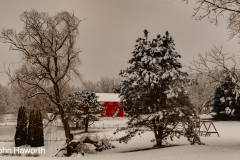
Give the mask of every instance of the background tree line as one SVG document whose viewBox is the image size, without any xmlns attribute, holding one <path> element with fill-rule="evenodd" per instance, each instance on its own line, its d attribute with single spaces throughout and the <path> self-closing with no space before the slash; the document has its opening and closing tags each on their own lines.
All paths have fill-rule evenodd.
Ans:
<svg viewBox="0 0 240 160">
<path fill-rule="evenodd" d="M 19 87 L 15 86 L 10 87 L 0 84 L 0 113 L 3 114 L 12 113 L 16 114 L 20 105 L 26 106 L 27 110 L 30 113 L 31 108 L 36 108 L 37 106 L 40 108 L 42 107 L 48 111 L 52 110 L 51 109 L 51 102 L 42 96 L 35 98 L 28 99 L 25 95 L 20 93 Z M 120 82 L 120 78 L 101 77 L 99 81 L 95 82 L 94 82 L 90 80 L 82 80 L 82 82 L 80 86 L 70 86 L 66 87 L 65 91 L 65 95 L 66 97 L 68 93 L 73 93 L 77 91 L 83 91 L 88 90 L 97 93 L 113 93 L 113 87 L 118 85 Z"/>
</svg>

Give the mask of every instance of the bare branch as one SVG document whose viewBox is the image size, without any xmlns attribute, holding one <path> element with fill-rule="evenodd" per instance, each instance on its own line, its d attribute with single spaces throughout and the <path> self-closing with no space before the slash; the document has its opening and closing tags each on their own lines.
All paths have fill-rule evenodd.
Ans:
<svg viewBox="0 0 240 160">
<path fill-rule="evenodd" d="M 237 63 L 234 55 L 231 56 L 227 53 L 223 53 L 223 46 L 218 47 L 214 46 L 211 50 L 212 51 L 207 52 L 204 54 L 198 54 L 198 60 L 196 60 L 194 59 L 191 63 L 190 61 L 191 66 L 187 67 L 189 68 L 191 72 L 201 74 L 206 76 L 210 78 L 212 84 L 213 83 L 222 83 L 226 81 L 220 78 L 220 74 L 221 75 L 227 74 L 232 76 L 235 80 L 236 85 L 240 86 L 239 83 L 239 78 L 236 72 L 238 69 L 238 65 Z"/>
<path fill-rule="evenodd" d="M 237 0 L 197 0 L 196 3 L 198 5 L 195 9 L 194 7 L 194 12 L 193 16 L 197 18 L 195 19 L 201 20 L 205 18 L 208 18 L 210 22 L 216 24 L 214 25 L 218 25 L 219 21 L 219 18 L 223 18 L 227 20 L 228 24 L 228 26 L 227 26 L 230 31 L 230 33 L 229 37 L 232 38 L 237 35 L 240 36 L 239 34 L 240 32 L 240 2 Z M 183 2 L 187 2 L 191 0 L 183 0 Z"/>
</svg>

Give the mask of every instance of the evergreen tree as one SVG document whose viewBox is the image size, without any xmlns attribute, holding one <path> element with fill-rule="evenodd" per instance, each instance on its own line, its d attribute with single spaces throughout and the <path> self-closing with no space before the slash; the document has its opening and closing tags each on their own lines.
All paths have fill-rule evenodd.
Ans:
<svg viewBox="0 0 240 160">
<path fill-rule="evenodd" d="M 18 115 L 17 124 L 15 136 L 15 146 L 17 147 L 23 145 L 25 145 L 27 140 L 27 123 L 26 108 L 22 106 L 19 108 Z"/>
<path fill-rule="evenodd" d="M 76 92 L 73 94 L 69 94 L 69 97 L 65 106 L 66 106 L 66 110 L 71 110 L 72 118 L 73 120 L 74 118 L 76 122 L 77 120 L 75 119 L 83 120 L 83 121 L 85 128 L 85 132 L 88 132 L 88 127 L 93 124 L 95 120 L 99 117 L 102 111 L 102 108 L 99 102 L 97 101 L 98 97 L 95 93 L 87 90 L 88 91 Z"/>
<path fill-rule="evenodd" d="M 117 132 L 123 130 L 128 134 L 120 139 L 120 141 L 126 142 L 138 133 L 139 134 L 143 133 L 147 128 L 152 130 L 155 136 L 156 146 L 161 146 L 168 138 L 172 139 L 175 135 L 178 137 L 185 134 L 186 132 L 185 128 L 180 131 L 178 124 L 182 122 L 188 122 L 189 125 L 192 124 L 191 117 L 195 112 L 193 107 L 190 102 L 187 92 L 185 91 L 185 87 L 193 83 L 188 77 L 187 73 L 181 71 L 182 65 L 178 60 L 181 56 L 175 51 L 173 38 L 167 32 L 162 38 L 159 34 L 155 39 L 148 41 L 148 30 L 144 31 L 145 38 L 137 38 L 135 48 L 132 53 L 132 57 L 129 61 L 130 67 L 120 72 L 120 76 L 124 79 L 120 85 L 120 96 L 123 103 L 129 110 L 129 114 L 131 117 L 126 128 L 121 128 L 117 130 Z M 193 140 L 201 144 L 200 139 L 195 132 Z"/>
<path fill-rule="evenodd" d="M 119 106 L 119 109 L 122 109 L 123 107 L 124 111 L 124 116 L 132 116 L 132 113 L 134 113 L 134 109 L 129 106 L 132 106 L 133 105 L 131 101 L 132 100 L 127 99 L 125 100 L 126 102 L 125 103 L 129 105 L 123 105 Z M 121 90 L 121 85 L 120 84 L 113 87 L 113 93 L 115 93 L 120 94 Z M 116 111 L 115 115 L 117 113 Z"/>
<path fill-rule="evenodd" d="M 28 143 L 31 147 L 35 147 L 44 146 L 44 138 L 43 129 L 42 116 L 40 110 L 34 111 L 33 109 L 30 114 L 29 122 L 28 133 Z"/>
<path fill-rule="evenodd" d="M 240 106 L 239 91 L 236 79 L 230 74 L 232 73 L 225 73 L 222 77 L 220 81 L 221 83 L 218 84 L 215 88 L 214 94 L 210 98 L 206 104 L 206 106 L 211 107 L 213 107 L 212 108 L 211 112 L 214 113 L 213 116 L 216 119 L 240 119 Z"/>
<path fill-rule="evenodd" d="M 35 118 L 36 116 L 36 127 L 35 142 L 37 147 L 42 146 L 44 146 L 44 137 L 43 126 L 43 122 L 42 115 L 40 110 L 37 110 L 36 114 Z"/>
<path fill-rule="evenodd" d="M 29 144 L 27 145 L 33 146 L 35 142 L 35 138 L 34 140 L 35 136 L 36 130 L 35 124 L 36 126 L 35 122 L 35 118 L 36 120 L 35 115 L 35 111 L 33 110 L 31 110 L 29 118 L 28 134 L 28 136 L 27 144 Z"/>
</svg>

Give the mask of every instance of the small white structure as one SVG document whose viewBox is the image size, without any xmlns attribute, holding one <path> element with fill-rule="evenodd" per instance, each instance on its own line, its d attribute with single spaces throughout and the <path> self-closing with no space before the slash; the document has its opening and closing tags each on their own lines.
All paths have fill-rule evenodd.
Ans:
<svg viewBox="0 0 240 160">
<path fill-rule="evenodd" d="M 97 93 L 95 94 L 99 97 L 98 100 L 100 102 L 120 102 L 119 94 L 113 93 Z"/>
</svg>

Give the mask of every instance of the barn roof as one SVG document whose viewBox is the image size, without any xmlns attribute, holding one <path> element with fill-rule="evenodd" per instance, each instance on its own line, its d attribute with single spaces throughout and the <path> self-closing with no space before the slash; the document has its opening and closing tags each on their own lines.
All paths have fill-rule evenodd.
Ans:
<svg viewBox="0 0 240 160">
<path fill-rule="evenodd" d="M 98 101 L 101 102 L 120 102 L 119 94 L 113 93 L 96 93 L 97 96 L 99 96 Z"/>
</svg>

